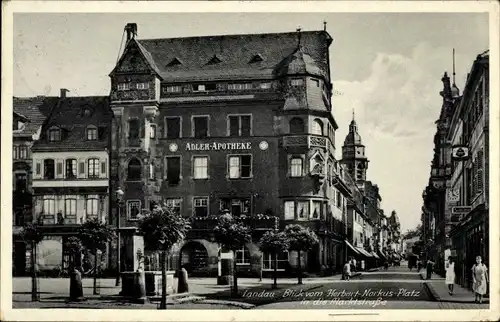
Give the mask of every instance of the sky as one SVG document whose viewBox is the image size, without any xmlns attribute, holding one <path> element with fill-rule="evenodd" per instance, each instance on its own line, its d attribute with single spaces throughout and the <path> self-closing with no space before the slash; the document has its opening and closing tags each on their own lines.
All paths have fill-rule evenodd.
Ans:
<svg viewBox="0 0 500 322">
<path fill-rule="evenodd" d="M 399 216 L 403 232 L 415 228 L 420 221 L 422 192 L 428 181 L 433 150 L 433 137 L 442 102 L 439 92 L 442 88 L 441 78 L 446 70 L 451 77 L 453 64 L 452 53 L 455 47 L 456 85 L 462 89 L 473 62 L 477 55 L 488 49 L 488 17 L 486 13 L 205 13 L 110 14 L 96 13 L 88 14 L 24 13 L 14 15 L 14 96 L 59 95 L 59 88 L 68 88 L 71 96 L 96 95 L 108 95 L 110 88 L 109 74 L 117 62 L 124 26 L 130 22 L 138 23 L 138 39 L 231 34 L 285 32 L 295 31 L 299 26 L 304 30 L 323 30 L 323 21 L 327 21 L 327 30 L 334 39 L 330 49 L 331 75 L 335 93 L 332 99 L 333 113 L 339 127 L 336 133 L 337 158 L 341 157 L 341 149 L 354 110 L 359 132 L 366 147 L 366 154 L 370 161 L 366 177 L 379 186 L 382 199 L 382 207 L 387 215 L 394 209 Z"/>
</svg>

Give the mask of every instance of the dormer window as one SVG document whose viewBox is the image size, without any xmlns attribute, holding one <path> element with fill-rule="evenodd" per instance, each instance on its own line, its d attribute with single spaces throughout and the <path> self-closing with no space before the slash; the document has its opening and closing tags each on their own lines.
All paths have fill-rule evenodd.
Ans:
<svg viewBox="0 0 500 322">
<path fill-rule="evenodd" d="M 250 90 L 253 88 L 253 84 L 251 83 L 235 83 L 233 84 L 228 84 L 228 90 Z"/>
<path fill-rule="evenodd" d="M 175 58 L 166 65 L 168 67 L 179 65 L 182 65 L 181 61 L 177 58 Z"/>
<path fill-rule="evenodd" d="M 144 90 L 149 89 L 149 83 L 145 83 L 147 82 L 143 83 L 137 83 L 136 85 L 136 89 L 140 90 Z"/>
<path fill-rule="evenodd" d="M 253 56 L 249 62 L 250 63 L 255 63 L 263 61 L 263 59 L 261 55 L 259 54 L 257 54 Z"/>
<path fill-rule="evenodd" d="M 214 55 L 207 64 L 208 65 L 219 64 L 217 63 L 223 62 L 215 55 Z"/>
<path fill-rule="evenodd" d="M 163 92 L 166 93 L 178 93 L 182 92 L 182 86 L 178 85 L 167 85 L 163 87 Z"/>
<path fill-rule="evenodd" d="M 97 140 L 98 136 L 98 131 L 96 127 L 91 126 L 86 129 L 86 136 L 87 140 L 92 141 Z"/>
<path fill-rule="evenodd" d="M 120 83 L 117 85 L 117 89 L 120 91 L 125 91 L 130 89 L 130 84 L 128 83 Z"/>
<path fill-rule="evenodd" d="M 61 141 L 61 130 L 58 128 L 51 128 L 50 130 L 49 128 L 48 135 L 49 141 L 52 142 Z"/>
<path fill-rule="evenodd" d="M 18 131 L 23 129 L 25 125 L 25 123 L 21 121 L 14 121 L 13 124 L 13 129 L 14 131 Z"/>
</svg>

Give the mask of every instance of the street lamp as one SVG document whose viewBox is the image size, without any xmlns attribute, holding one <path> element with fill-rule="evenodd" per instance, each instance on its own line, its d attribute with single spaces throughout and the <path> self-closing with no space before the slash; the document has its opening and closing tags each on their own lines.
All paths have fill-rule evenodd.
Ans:
<svg viewBox="0 0 500 322">
<path fill-rule="evenodd" d="M 117 232 L 117 264 L 116 262 L 117 268 L 117 275 L 116 279 L 115 286 L 120 286 L 121 260 L 121 251 L 120 246 L 121 248 L 121 241 L 120 226 L 121 212 L 122 200 L 124 193 L 123 191 L 119 186 L 116 192 L 117 206 L 117 228 L 116 226 Z"/>
</svg>

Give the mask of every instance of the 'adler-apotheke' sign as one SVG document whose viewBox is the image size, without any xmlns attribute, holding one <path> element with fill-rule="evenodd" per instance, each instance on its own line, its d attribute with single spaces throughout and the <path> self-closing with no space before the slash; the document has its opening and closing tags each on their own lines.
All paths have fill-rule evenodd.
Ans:
<svg viewBox="0 0 500 322">
<path fill-rule="evenodd" d="M 241 143 L 243 142 L 231 143 L 224 143 L 214 142 L 212 143 L 186 143 L 185 147 L 187 151 L 197 151 L 220 150 L 250 150 L 252 147 L 251 142 Z"/>
</svg>

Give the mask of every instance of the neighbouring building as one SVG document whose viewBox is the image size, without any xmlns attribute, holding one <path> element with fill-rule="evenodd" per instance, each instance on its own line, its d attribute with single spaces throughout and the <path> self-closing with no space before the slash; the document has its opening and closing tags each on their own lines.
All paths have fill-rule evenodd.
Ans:
<svg viewBox="0 0 500 322">
<path fill-rule="evenodd" d="M 392 253 L 401 254 L 401 233 L 400 228 L 401 230 L 399 218 L 395 210 L 393 210 L 388 218 L 388 228 L 389 226 L 387 243 L 388 245 L 388 251 Z"/>
<path fill-rule="evenodd" d="M 489 208 L 488 203 L 489 183 L 489 138 L 488 134 L 489 120 L 489 50 L 477 57 L 468 76 L 462 95 L 453 80 L 452 85 L 446 72 L 442 79 L 443 87 L 441 94 L 443 101 L 434 142 L 434 155 L 429 183 L 424 192 L 423 221 L 426 256 L 435 260 L 438 273 L 444 273 L 444 263 L 448 256 L 454 256 L 456 263 L 457 283 L 470 288 L 472 279 L 470 268 L 474 264 L 476 255 L 481 255 L 488 266 L 489 254 Z"/>
<path fill-rule="evenodd" d="M 296 222 L 314 230 L 320 238 L 319 246 L 302 256 L 301 263 L 309 272 L 339 271 L 344 260 L 346 232 L 345 222 L 347 203 L 350 193 L 342 174 L 343 169 L 335 159 L 335 133 L 337 126 L 332 111 L 329 47 L 333 38 L 324 30 L 318 31 L 157 39 L 138 39 L 137 24 L 126 24 L 127 42 L 119 60 L 111 73 L 111 87 L 110 102 L 113 113 L 111 183 L 114 191 L 119 187 L 124 191 L 120 233 L 124 242 L 122 261 L 124 270 L 134 270 L 136 253 L 144 247 L 135 231 L 141 208 L 151 209 L 158 202 L 173 207 L 184 216 L 192 218 L 192 228 L 187 239 L 175 247 L 169 260 L 169 268 L 186 267 L 191 275 L 217 275 L 218 247 L 211 232 L 215 223 L 205 218 L 227 210 L 234 216 L 247 215 L 254 230 L 253 242 L 235 253 L 239 274 L 254 275 L 272 270 L 272 257 L 259 251 L 256 243 L 264 231 L 275 228 L 277 216 L 279 228 Z M 297 263 L 297 253 L 279 255 L 278 270 L 288 274 Z M 113 217 L 117 207 L 113 191 L 112 211 Z"/>
<path fill-rule="evenodd" d="M 28 274 L 29 270 L 29 253 L 26 248 L 26 244 L 20 236 L 21 228 L 25 223 L 32 221 L 32 190 L 33 170 L 31 150 L 32 144 L 39 139 L 42 126 L 49 113 L 57 101 L 57 97 L 51 97 L 39 96 L 37 97 L 13 97 L 13 146 L 12 150 L 13 166 L 13 207 L 12 211 L 13 217 L 13 248 L 12 267 L 14 276 L 20 276 Z"/>
<path fill-rule="evenodd" d="M 109 224 L 109 175 L 110 161 L 109 154 L 111 121 L 112 115 L 109 105 L 109 98 L 105 96 L 77 97 L 68 97 L 63 93 L 52 110 L 41 130 L 39 140 L 32 145 L 33 181 L 33 218 L 41 223 L 46 237 L 37 247 L 39 271 L 52 271 L 65 273 L 69 264 L 69 253 L 65 246 L 67 238 L 78 234 L 78 227 L 89 218 L 96 218 Z M 94 263 L 87 253 L 87 259 L 84 259 L 84 270 L 89 270 Z M 101 258 L 105 269 L 111 255 L 111 249 Z"/>
</svg>

